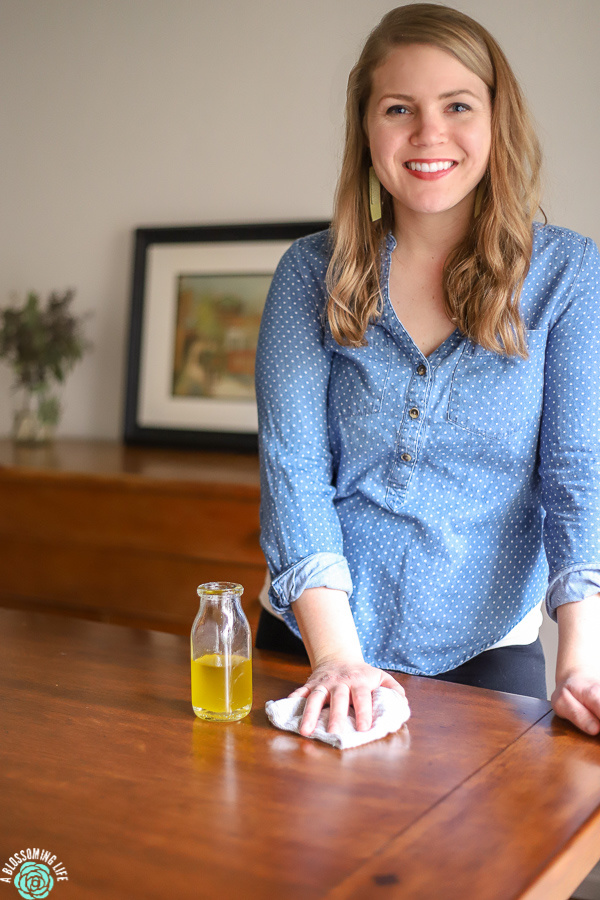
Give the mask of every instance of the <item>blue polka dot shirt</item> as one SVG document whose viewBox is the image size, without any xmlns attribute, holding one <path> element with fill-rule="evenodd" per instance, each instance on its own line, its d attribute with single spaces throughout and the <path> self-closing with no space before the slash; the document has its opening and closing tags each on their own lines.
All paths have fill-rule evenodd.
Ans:
<svg viewBox="0 0 600 900">
<path fill-rule="evenodd" d="M 504 638 L 544 597 L 551 616 L 559 605 L 600 591 L 600 255 L 594 243 L 569 230 L 535 223 L 533 257 L 520 302 L 527 333 L 529 359 L 505 358 L 476 345 L 456 331 L 426 358 L 416 346 L 391 307 L 388 289 L 393 236 L 388 235 L 381 268 L 383 310 L 379 321 L 368 328 L 366 348 L 344 348 L 335 342 L 327 325 L 325 275 L 329 258 L 328 231 L 297 240 L 282 258 L 275 274 L 263 315 L 256 361 L 261 471 L 261 543 L 271 575 L 270 601 L 297 635 L 293 604 L 306 588 L 321 586 L 346 591 L 366 661 L 381 668 L 431 675 L 454 668 Z"/>
</svg>

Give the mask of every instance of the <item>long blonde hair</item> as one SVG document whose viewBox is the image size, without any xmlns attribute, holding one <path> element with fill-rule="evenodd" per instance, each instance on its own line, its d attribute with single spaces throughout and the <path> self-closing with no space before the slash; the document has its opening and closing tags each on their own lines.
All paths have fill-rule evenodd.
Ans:
<svg viewBox="0 0 600 900">
<path fill-rule="evenodd" d="M 382 185 L 382 219 L 373 223 L 370 219 L 368 173 L 371 162 L 363 124 L 370 94 L 372 73 L 395 47 L 404 44 L 427 43 L 449 52 L 487 84 L 491 100 L 491 151 L 488 168 L 478 190 L 482 207 L 468 234 L 446 259 L 443 277 L 447 314 L 464 335 L 489 350 L 508 355 L 527 356 L 525 333 L 519 310 L 519 298 L 530 264 L 532 248 L 532 222 L 539 208 L 541 151 L 520 87 L 501 48 L 486 29 L 465 14 L 448 7 L 430 3 L 414 3 L 389 11 L 369 36 L 358 61 L 350 73 L 347 90 L 345 150 L 336 194 L 332 228 L 333 251 L 327 273 L 328 302 L 327 315 L 333 336 L 340 345 L 365 346 L 365 329 L 381 315 L 380 269 L 382 249 L 386 235 L 393 227 L 392 199 Z"/>
</svg>

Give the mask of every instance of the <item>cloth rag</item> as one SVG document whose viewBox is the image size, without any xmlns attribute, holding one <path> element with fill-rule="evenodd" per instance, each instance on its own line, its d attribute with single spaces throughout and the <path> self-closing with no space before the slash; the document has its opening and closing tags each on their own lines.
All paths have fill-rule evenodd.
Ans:
<svg viewBox="0 0 600 900">
<path fill-rule="evenodd" d="M 328 706 L 321 711 L 314 732 L 307 737 L 322 741 L 340 749 L 353 748 L 380 739 L 397 730 L 410 718 L 410 708 L 405 697 L 393 689 L 382 687 L 373 691 L 373 723 L 368 731 L 357 731 L 356 726 L 355 714 L 352 706 L 340 731 L 331 733 L 327 732 L 329 713 Z M 267 701 L 265 706 L 267 717 L 274 726 L 280 729 L 298 733 L 306 701 L 304 697 L 289 697 L 284 699 Z"/>
</svg>

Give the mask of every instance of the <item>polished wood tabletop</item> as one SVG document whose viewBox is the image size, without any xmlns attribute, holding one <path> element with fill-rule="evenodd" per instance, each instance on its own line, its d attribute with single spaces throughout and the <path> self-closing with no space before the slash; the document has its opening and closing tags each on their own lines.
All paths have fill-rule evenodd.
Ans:
<svg viewBox="0 0 600 900">
<path fill-rule="evenodd" d="M 600 857 L 600 740 L 583 735 L 554 716 L 547 702 L 401 675 L 413 713 L 407 725 L 386 739 L 346 752 L 272 728 L 265 717 L 265 700 L 282 697 L 306 678 L 307 668 L 280 655 L 257 652 L 254 659 L 254 702 L 251 714 L 236 724 L 207 723 L 194 717 L 190 702 L 189 641 L 183 636 L 38 613 L 0 609 L 0 865 L 20 850 L 45 847 L 68 870 L 68 881 L 56 882 L 49 899 L 262 898 L 289 900 L 316 898 L 403 898 L 407 900 L 565 900 Z"/>
</svg>

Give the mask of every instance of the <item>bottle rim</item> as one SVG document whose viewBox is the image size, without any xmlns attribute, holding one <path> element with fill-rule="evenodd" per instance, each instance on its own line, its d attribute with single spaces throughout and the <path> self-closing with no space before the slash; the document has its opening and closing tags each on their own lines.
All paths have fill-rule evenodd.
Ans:
<svg viewBox="0 0 600 900">
<path fill-rule="evenodd" d="M 197 592 L 198 596 L 206 595 L 219 596 L 230 594 L 240 597 L 243 594 L 244 590 L 243 586 L 237 583 L 229 582 L 209 582 L 199 585 L 197 588 Z"/>
</svg>

